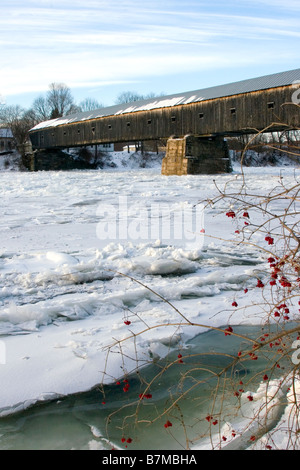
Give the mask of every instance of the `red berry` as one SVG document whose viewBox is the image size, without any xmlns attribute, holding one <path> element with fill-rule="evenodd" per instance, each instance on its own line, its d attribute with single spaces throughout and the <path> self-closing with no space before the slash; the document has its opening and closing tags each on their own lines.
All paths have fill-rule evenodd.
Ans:
<svg viewBox="0 0 300 470">
<path fill-rule="evenodd" d="M 231 335 L 231 334 L 233 331 L 232 327 L 227 327 L 229 328 L 225 329 L 225 336 L 230 335 Z"/>
<path fill-rule="evenodd" d="M 272 236 L 267 236 L 266 238 L 265 236 L 265 241 L 267 241 L 269 245 L 273 245 L 274 243 L 274 238 L 270 237 Z"/>
<path fill-rule="evenodd" d="M 232 211 L 228 211 L 226 214 L 227 217 L 231 218 L 235 218 L 236 216 L 235 212 L 231 210 Z"/>
</svg>

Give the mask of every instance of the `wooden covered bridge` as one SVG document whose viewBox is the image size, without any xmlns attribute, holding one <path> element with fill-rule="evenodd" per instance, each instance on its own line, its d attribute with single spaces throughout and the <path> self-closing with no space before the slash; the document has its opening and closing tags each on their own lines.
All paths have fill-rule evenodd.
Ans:
<svg viewBox="0 0 300 470">
<path fill-rule="evenodd" d="M 100 144 L 164 139 L 168 139 L 166 156 L 163 161 L 162 173 L 168 175 L 174 174 L 181 175 L 185 174 L 216 173 L 229 171 L 229 155 L 225 137 L 246 134 L 251 134 L 262 131 L 277 131 L 300 128 L 300 69 L 294 70 L 185 93 L 139 101 L 133 103 L 114 106 L 89 112 L 80 113 L 40 123 L 30 131 L 30 138 L 34 150 L 43 149 L 59 149 Z"/>
</svg>

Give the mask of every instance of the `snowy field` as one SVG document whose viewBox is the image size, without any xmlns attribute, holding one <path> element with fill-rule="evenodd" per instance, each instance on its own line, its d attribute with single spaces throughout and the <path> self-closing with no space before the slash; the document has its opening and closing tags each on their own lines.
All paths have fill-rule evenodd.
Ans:
<svg viewBox="0 0 300 470">
<path fill-rule="evenodd" d="M 212 326 L 260 324 L 264 314 L 253 310 L 233 316 L 231 304 L 237 298 L 240 306 L 249 301 L 243 294 L 244 289 L 253 287 L 252 273 L 265 269 L 265 260 L 255 248 L 239 246 L 235 249 L 220 240 L 208 237 L 232 238 L 234 233 L 232 222 L 223 212 L 210 209 L 194 211 L 199 201 L 215 195 L 214 179 L 221 185 L 229 181 L 232 188 L 240 186 L 239 166 L 232 175 L 171 177 L 161 176 L 160 167 L 147 169 L 121 169 L 90 171 L 24 173 L 11 171 L 1 171 L 0 268 L 0 380 L 0 417 L 29 407 L 37 402 L 88 390 L 101 382 L 112 384 L 135 369 L 137 360 L 141 367 L 155 357 L 162 357 L 170 352 L 170 344 L 175 348 Z M 299 170 L 292 167 L 262 168 L 246 168 L 249 187 L 258 191 L 269 191 L 277 184 L 280 174 L 289 183 L 299 176 Z M 123 353 L 107 355 L 107 348 L 115 342 L 148 328 L 148 332 L 137 336 L 135 343 L 125 341 Z M 169 323 L 185 323 L 185 319 L 204 326 L 180 328 Z M 180 223 L 185 224 L 182 232 Z"/>
</svg>

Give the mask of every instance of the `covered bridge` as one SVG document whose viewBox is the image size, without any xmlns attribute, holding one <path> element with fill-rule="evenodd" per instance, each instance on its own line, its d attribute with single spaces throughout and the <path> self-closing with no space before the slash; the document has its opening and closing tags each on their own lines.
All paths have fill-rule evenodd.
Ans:
<svg viewBox="0 0 300 470">
<path fill-rule="evenodd" d="M 225 137 L 266 130 L 271 131 L 300 127 L 300 109 L 296 102 L 300 94 L 300 69 L 294 70 L 194 91 L 104 108 L 90 112 L 79 113 L 40 123 L 29 132 L 33 149 L 57 149 L 99 144 L 164 139 L 168 139 L 167 151 L 162 168 L 163 174 L 178 174 L 213 173 L 228 171 L 228 152 Z"/>
</svg>

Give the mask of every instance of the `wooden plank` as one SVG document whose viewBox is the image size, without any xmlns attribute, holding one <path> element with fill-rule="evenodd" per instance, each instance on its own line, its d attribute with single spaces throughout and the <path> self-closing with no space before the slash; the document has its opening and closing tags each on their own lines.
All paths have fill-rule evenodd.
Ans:
<svg viewBox="0 0 300 470">
<path fill-rule="evenodd" d="M 75 146 L 132 141 L 167 139 L 171 136 L 182 137 L 189 134 L 200 135 L 208 135 L 212 134 L 227 135 L 245 133 L 252 133 L 256 130 L 262 130 L 275 121 L 283 124 L 276 129 L 285 128 L 284 123 L 296 127 L 300 125 L 300 112 L 299 107 L 285 104 L 291 101 L 292 92 L 296 89 L 292 86 L 271 89 L 183 105 L 137 112 L 114 116 L 109 116 L 81 122 L 63 125 L 57 127 L 38 130 L 30 133 L 31 140 L 34 148 L 66 148 Z"/>
</svg>

